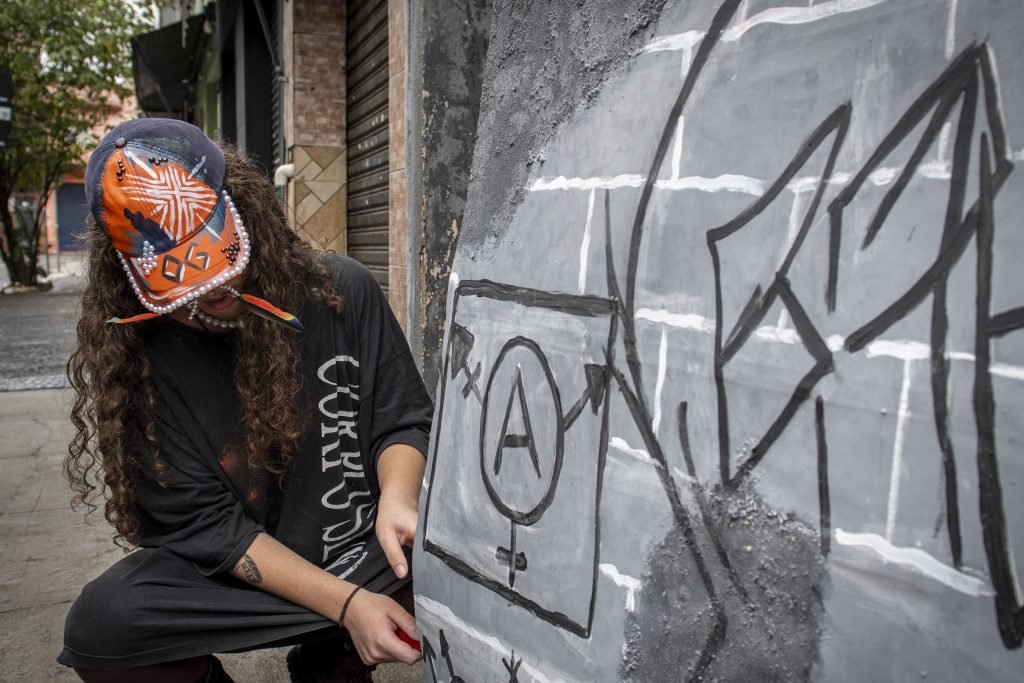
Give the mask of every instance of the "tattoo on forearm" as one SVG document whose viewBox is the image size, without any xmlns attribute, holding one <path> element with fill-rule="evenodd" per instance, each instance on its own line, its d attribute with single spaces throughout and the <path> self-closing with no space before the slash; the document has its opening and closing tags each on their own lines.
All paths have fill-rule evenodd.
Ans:
<svg viewBox="0 0 1024 683">
<path fill-rule="evenodd" d="M 245 579 L 250 583 L 255 584 L 259 584 L 263 581 L 262 576 L 256 565 L 255 561 L 247 554 L 244 554 L 235 567 L 239 574 L 244 574 Z"/>
</svg>

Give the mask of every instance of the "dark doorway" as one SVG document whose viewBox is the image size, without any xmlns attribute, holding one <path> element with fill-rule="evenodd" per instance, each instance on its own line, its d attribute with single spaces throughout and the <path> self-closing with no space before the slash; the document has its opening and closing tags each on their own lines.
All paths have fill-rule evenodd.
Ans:
<svg viewBox="0 0 1024 683">
<path fill-rule="evenodd" d="M 57 224 L 58 246 L 59 251 L 77 251 L 85 248 L 83 237 L 85 230 L 85 221 L 87 213 L 87 207 L 84 190 L 84 185 L 80 183 L 67 183 L 58 188 L 56 192 Z"/>
</svg>

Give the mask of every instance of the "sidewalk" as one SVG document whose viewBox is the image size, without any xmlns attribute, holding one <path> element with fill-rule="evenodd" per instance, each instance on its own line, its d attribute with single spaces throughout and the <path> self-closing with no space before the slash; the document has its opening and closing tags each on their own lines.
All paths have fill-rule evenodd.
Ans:
<svg viewBox="0 0 1024 683">
<path fill-rule="evenodd" d="M 51 269 L 46 279 L 52 286 L 51 290 L 16 294 L 0 294 L 0 392 L 31 389 L 60 388 L 66 386 L 65 365 L 73 347 L 75 322 L 78 316 L 79 299 L 86 283 L 85 265 L 82 253 L 66 252 L 60 256 L 59 263 L 56 255 L 51 256 Z M 9 284 L 8 272 L 0 260 L 0 291 Z"/>
<path fill-rule="evenodd" d="M 63 367 L 72 346 L 78 299 L 74 292 L 55 287 L 51 292 L 0 296 L 0 516 L 0 653 L 0 683 L 78 681 L 73 672 L 54 662 L 62 644 L 63 621 L 81 586 L 123 555 L 111 541 L 111 531 L 99 512 L 86 521 L 82 512 L 70 510 L 70 492 L 60 470 L 72 431 L 67 415 L 73 393 L 67 389 L 29 390 L 33 386 L 63 386 Z M 283 649 L 222 656 L 226 668 L 237 683 L 288 683 Z M 374 679 L 382 683 L 411 683 L 422 680 L 422 668 L 393 665 L 379 667 Z"/>
<path fill-rule="evenodd" d="M 82 513 L 70 510 L 70 493 L 60 471 L 71 430 L 66 414 L 71 398 L 70 390 L 0 392 L 0 421 L 4 436 L 0 452 L 0 546 L 5 550 L 0 556 L 0 650 L 0 682 L 77 681 L 77 676 L 54 661 L 61 647 L 64 617 L 82 585 L 124 555 L 111 541 L 111 532 L 99 512 L 87 521 Z M 288 681 L 281 650 L 225 656 L 224 663 L 235 680 L 262 683 Z"/>
</svg>

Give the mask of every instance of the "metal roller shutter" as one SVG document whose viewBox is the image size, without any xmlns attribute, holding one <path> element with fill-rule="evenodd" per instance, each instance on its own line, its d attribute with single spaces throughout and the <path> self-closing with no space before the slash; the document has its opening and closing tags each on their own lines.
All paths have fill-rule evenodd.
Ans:
<svg viewBox="0 0 1024 683">
<path fill-rule="evenodd" d="M 271 172 L 284 162 L 285 152 L 282 128 L 283 103 L 282 80 L 282 74 L 274 72 L 271 97 L 271 120 L 272 154 L 273 167 Z M 282 0 L 271 2 L 268 14 L 271 32 L 271 43 L 270 48 L 274 54 L 273 61 L 275 65 L 280 64 L 281 46 L 282 14 L 280 5 Z"/>
<path fill-rule="evenodd" d="M 347 78 L 346 137 L 348 155 L 347 212 L 348 223 L 347 234 L 348 254 L 368 267 L 382 287 L 387 291 L 389 258 L 388 139 L 388 21 L 386 0 L 347 0 L 346 74 Z"/>
</svg>

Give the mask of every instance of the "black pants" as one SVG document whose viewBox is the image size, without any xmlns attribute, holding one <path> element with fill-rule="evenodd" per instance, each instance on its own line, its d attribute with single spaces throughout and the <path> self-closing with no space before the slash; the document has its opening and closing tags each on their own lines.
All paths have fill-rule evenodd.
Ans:
<svg viewBox="0 0 1024 683">
<path fill-rule="evenodd" d="M 218 653 L 237 652 L 316 641 L 338 633 L 338 625 L 318 614 L 228 576 L 205 577 L 188 561 L 164 549 L 141 549 L 125 557 L 85 587 L 68 614 L 65 626 L 64 648 L 57 661 L 62 664 L 84 669 L 105 670 L 127 669 Z M 395 584 L 395 575 L 389 569 L 363 583 L 367 590 L 388 594 L 413 613 L 411 582 Z"/>
</svg>

